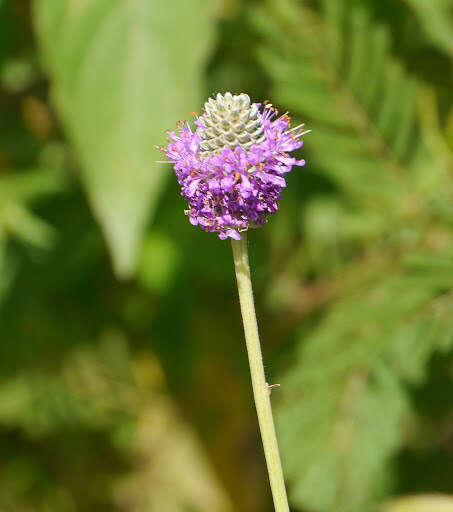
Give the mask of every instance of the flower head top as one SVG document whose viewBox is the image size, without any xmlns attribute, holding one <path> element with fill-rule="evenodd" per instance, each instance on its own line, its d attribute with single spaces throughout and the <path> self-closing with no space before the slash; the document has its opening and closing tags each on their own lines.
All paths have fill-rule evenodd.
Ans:
<svg viewBox="0 0 453 512">
<path fill-rule="evenodd" d="M 247 94 L 232 95 L 229 91 L 225 95 L 217 94 L 216 99 L 211 98 L 205 103 L 203 114 L 195 119 L 196 130 L 192 131 L 189 123 L 179 123 L 177 132 L 169 131 L 169 145 L 162 149 L 169 160 L 174 163 L 174 169 L 181 188 L 181 193 L 190 206 L 186 212 L 191 223 L 209 232 L 216 232 L 221 239 L 231 238 L 241 239 L 240 231 L 265 224 L 268 218 L 278 210 L 282 187 L 286 186 L 284 175 L 290 171 L 293 165 L 303 166 L 306 162 L 292 157 L 287 153 L 302 147 L 303 125 L 290 129 L 290 117 L 286 114 L 276 118 L 278 112 L 269 104 L 251 103 Z"/>
</svg>

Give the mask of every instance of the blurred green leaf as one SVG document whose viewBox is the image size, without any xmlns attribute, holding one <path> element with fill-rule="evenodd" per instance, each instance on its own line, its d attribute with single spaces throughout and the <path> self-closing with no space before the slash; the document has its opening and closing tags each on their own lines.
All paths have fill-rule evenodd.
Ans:
<svg viewBox="0 0 453 512">
<path fill-rule="evenodd" d="M 133 274 L 146 223 L 156 206 L 163 180 L 170 169 L 154 162 L 162 157 L 154 145 L 164 142 L 164 129 L 173 127 L 176 121 L 199 107 L 203 90 L 201 73 L 212 42 L 213 28 L 209 13 L 211 0 L 175 1 L 170 8 L 166 2 L 145 0 L 88 0 L 83 2 L 44 0 L 35 0 L 35 21 L 46 65 L 52 81 L 54 100 L 69 136 L 77 150 L 82 164 L 82 177 L 96 217 L 101 225 L 110 248 L 117 276 L 124 278 Z"/>
<path fill-rule="evenodd" d="M 5 176 L 0 177 L 0 198 L 3 200 L 8 199 L 23 202 L 33 202 L 45 196 L 57 193 L 62 191 L 66 183 L 66 177 L 60 169 L 38 169 L 40 168 Z"/>
<path fill-rule="evenodd" d="M 382 508 L 382 512 L 453 512 L 453 496 L 431 494 L 433 495 L 418 495 L 399 498 L 391 501 Z"/>
<path fill-rule="evenodd" d="M 155 292 L 162 293 L 168 290 L 172 282 L 177 267 L 180 262 L 180 253 L 171 238 L 161 233 L 151 232 L 145 240 L 141 258 L 138 269 L 138 277 L 145 287 Z"/>
<path fill-rule="evenodd" d="M 0 83 L 4 88 L 16 93 L 21 91 L 30 86 L 33 80 L 36 79 L 37 73 L 33 62 L 25 57 L 7 60 L 3 64 L 0 74 Z M 1 1 L 0 6 L 1 8 Z"/>
<path fill-rule="evenodd" d="M 313 333 L 301 342 L 299 359 L 282 383 L 285 396 L 279 415 L 281 438 L 288 476 L 292 483 L 292 497 L 294 502 L 315 510 L 361 511 L 372 509 L 369 505 L 388 492 L 388 459 L 403 441 L 404 432 L 403 425 L 409 407 L 404 381 L 418 383 L 423 379 L 427 362 L 435 348 L 444 348 L 452 343 L 451 319 L 453 312 L 453 301 L 450 295 L 426 305 L 430 297 L 429 286 L 416 286 L 417 275 L 408 280 L 409 274 L 406 278 L 396 277 L 385 280 L 380 276 L 380 284 L 373 282 L 370 287 L 338 302 Z M 404 320 L 414 315 L 417 319 L 410 324 Z"/>
<path fill-rule="evenodd" d="M 453 4 L 452 0 L 405 0 L 414 10 L 419 20 L 421 26 L 426 35 L 431 41 L 435 45 L 442 51 L 451 56 L 453 55 Z"/>
<path fill-rule="evenodd" d="M 322 2 L 322 12 L 291 0 L 283 0 L 278 3 L 270 3 L 267 8 L 252 11 L 252 19 L 255 26 L 263 35 L 269 35 L 269 25 L 273 24 L 272 35 L 262 47 L 259 54 L 264 67 L 274 81 L 273 98 L 300 117 L 312 131 L 307 137 L 309 154 L 307 159 L 324 173 L 369 217 L 369 209 L 379 208 L 378 220 L 381 229 L 374 228 L 376 237 L 386 230 L 393 220 L 387 217 L 399 212 L 393 207 L 408 190 L 403 176 L 415 158 L 409 147 L 416 137 L 416 101 L 418 85 L 389 54 L 391 44 L 389 31 L 383 26 L 373 22 L 365 8 L 352 2 L 333 9 L 335 1 Z M 325 148 L 335 148 L 335 156 Z"/>
<path fill-rule="evenodd" d="M 43 248 L 47 248 L 52 241 L 54 236 L 54 231 L 50 226 L 28 210 L 19 204 L 9 201 L 2 205 L 1 215 L 4 226 L 8 233 L 20 239 L 24 242 Z"/>
<path fill-rule="evenodd" d="M 46 196 L 61 192 L 65 186 L 65 177 L 59 169 L 42 169 L 38 169 L 4 176 L 0 177 L 0 231 L 5 235 L 15 237 L 28 244 L 42 248 L 48 248 L 55 235 L 54 229 L 33 212 L 29 206 Z"/>
<path fill-rule="evenodd" d="M 13 378 L 0 381 L 0 424 L 2 428 L 19 429 L 24 437 L 37 443 L 75 427 L 78 435 L 83 437 L 85 429 L 110 434 L 115 447 L 131 458 L 127 470 L 111 475 L 110 486 L 111 499 L 121 510 L 126 509 L 135 512 L 146 510 L 171 512 L 186 510 L 232 512 L 232 505 L 216 476 L 192 427 L 185 422 L 168 393 L 160 364 L 153 353 L 148 351 L 134 357 L 129 352 L 127 343 L 120 331 L 111 330 L 104 332 L 99 343 L 87 345 L 68 354 L 62 365 L 49 371 L 36 369 L 29 372 L 22 372 Z M 32 453 L 30 458 L 13 457 L 3 470 L 4 485 L 14 504 L 19 502 L 41 476 L 42 469 L 33 465 L 34 459 Z M 48 486 L 47 493 L 64 492 L 71 498 L 71 485 L 61 479 Z M 97 483 L 92 474 L 89 485 L 96 489 Z M 43 510 L 67 510 L 62 505 Z M 0 487 L 0 507 L 4 503 Z M 62 453 L 63 464 L 67 457 Z M 192 470 L 187 472 L 187 463 Z"/>
<path fill-rule="evenodd" d="M 280 422 L 285 425 L 281 437 L 287 472 L 294 483 L 291 489 L 291 497 L 295 504 L 303 504 L 310 510 L 365 511 L 371 494 L 379 494 L 379 488 L 385 489 L 386 475 L 381 463 L 399 445 L 401 438 L 401 418 L 407 407 L 405 392 L 386 366 L 378 366 L 371 371 L 358 367 L 349 371 L 340 370 L 333 374 L 321 373 L 297 380 L 298 403 L 294 402 L 291 407 L 286 407 L 280 416 Z M 284 385 L 292 385 L 293 393 L 295 383 L 288 380 Z M 291 451 L 297 451 L 298 457 L 290 456 Z"/>
<path fill-rule="evenodd" d="M 420 384 L 426 376 L 427 365 L 434 352 L 448 349 L 452 343 L 453 297 L 445 291 L 451 289 L 451 215 L 445 210 L 436 214 L 436 208 L 444 208 L 450 203 L 451 179 L 445 166 L 437 170 L 417 122 L 417 100 L 422 87 L 391 54 L 390 30 L 373 19 L 364 2 L 332 0 L 310 3 L 282 0 L 253 11 L 253 22 L 266 42 L 258 55 L 273 81 L 275 100 L 305 121 L 312 132 L 306 138 L 307 162 L 312 164 L 311 172 L 325 175 L 333 186 L 329 195 L 311 196 L 303 209 L 303 259 L 320 278 L 314 289 L 330 300 L 333 292 L 339 296 L 320 316 L 315 329 L 299 341 L 300 358 L 293 362 L 283 383 L 285 394 L 279 413 L 281 439 L 293 504 L 303 509 L 346 512 L 368 512 L 393 486 L 391 459 L 404 441 L 403 424 L 409 413 L 408 384 Z M 294 302 L 302 296 L 301 290 L 292 292 Z M 289 269 L 286 282 L 295 282 Z"/>
</svg>

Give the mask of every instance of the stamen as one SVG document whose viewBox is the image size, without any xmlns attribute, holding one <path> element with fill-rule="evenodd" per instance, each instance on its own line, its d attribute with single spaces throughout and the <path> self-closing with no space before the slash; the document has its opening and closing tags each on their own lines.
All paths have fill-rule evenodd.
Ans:
<svg viewBox="0 0 453 512">
<path fill-rule="evenodd" d="M 287 134 L 299 129 L 303 127 L 305 123 L 303 123 L 299 125 L 283 133 L 283 134 Z"/>
<path fill-rule="evenodd" d="M 301 137 L 311 132 L 312 130 L 310 129 L 308 130 L 306 130 L 300 133 L 295 136 L 297 138 Z"/>
</svg>

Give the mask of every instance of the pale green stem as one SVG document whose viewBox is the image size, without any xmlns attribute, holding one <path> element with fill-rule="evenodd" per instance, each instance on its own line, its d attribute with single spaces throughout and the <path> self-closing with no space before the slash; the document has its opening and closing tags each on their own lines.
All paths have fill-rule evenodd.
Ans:
<svg viewBox="0 0 453 512">
<path fill-rule="evenodd" d="M 248 256 L 246 233 L 242 233 L 242 241 L 232 240 L 232 244 L 235 268 L 246 343 L 249 361 L 254 397 L 265 456 L 275 509 L 276 512 L 289 512 L 289 508 L 275 430 L 270 399 L 270 388 L 266 382 L 255 311 Z"/>
</svg>

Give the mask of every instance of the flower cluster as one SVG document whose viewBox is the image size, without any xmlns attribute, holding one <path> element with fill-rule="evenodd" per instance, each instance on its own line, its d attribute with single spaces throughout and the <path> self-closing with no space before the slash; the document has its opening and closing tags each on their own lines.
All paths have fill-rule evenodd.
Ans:
<svg viewBox="0 0 453 512">
<path fill-rule="evenodd" d="M 209 232 L 216 232 L 221 239 L 232 238 L 241 239 L 240 231 L 265 224 L 268 218 L 278 210 L 282 187 L 286 187 L 285 176 L 294 165 L 301 166 L 306 162 L 292 157 L 288 153 L 301 147 L 303 143 L 301 139 L 304 133 L 299 126 L 290 130 L 290 118 L 287 114 L 277 117 L 278 113 L 270 104 L 250 104 L 250 99 L 246 94 L 232 95 L 228 92 L 224 96 L 220 94 L 206 102 L 202 116 L 196 118 L 194 132 L 188 123 L 178 124 L 178 132 L 169 131 L 169 145 L 162 149 L 169 160 L 174 163 L 174 169 L 181 188 L 181 193 L 190 206 L 186 212 L 191 223 Z"/>
</svg>

